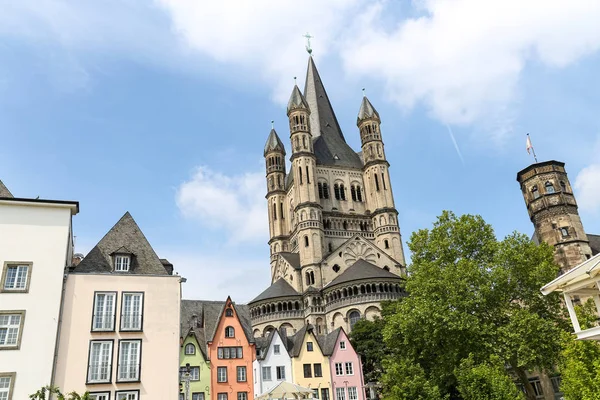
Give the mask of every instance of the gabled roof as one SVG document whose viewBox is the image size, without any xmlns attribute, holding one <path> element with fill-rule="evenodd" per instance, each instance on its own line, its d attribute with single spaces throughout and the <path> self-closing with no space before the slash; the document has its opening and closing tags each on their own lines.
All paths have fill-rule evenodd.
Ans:
<svg viewBox="0 0 600 400">
<path fill-rule="evenodd" d="M 362 168 L 363 164 L 356 152 L 354 152 L 346 142 L 320 77 L 312 56 L 310 56 L 308 64 L 304 94 L 311 111 L 310 117 L 311 129 L 314 150 L 317 160 L 317 164 L 349 167 L 358 168 Z"/>
<path fill-rule="evenodd" d="M 283 258 L 295 269 L 301 269 L 299 253 L 283 252 L 282 252 L 278 254 Z"/>
<path fill-rule="evenodd" d="M 311 325 L 305 325 L 295 333 L 291 338 L 292 347 L 290 345 L 289 353 L 291 357 L 298 357 L 301 351 L 305 336 L 308 334 L 312 334 L 315 338 L 316 344 L 320 349 L 321 353 L 325 354 L 322 347 L 322 340 L 319 340 L 319 338 L 314 332 L 314 327 Z"/>
<path fill-rule="evenodd" d="M 362 259 L 360 259 L 338 276 L 325 287 L 335 286 L 339 284 L 357 280 L 362 280 L 371 278 L 394 279 L 400 280 L 402 278 L 371 263 Z"/>
<path fill-rule="evenodd" d="M 284 278 L 280 278 L 255 298 L 248 303 L 251 304 L 262 300 L 275 298 L 282 297 L 295 296 L 299 296 L 299 294 Z"/>
<path fill-rule="evenodd" d="M 589 242 L 590 247 L 592 251 L 592 255 L 596 255 L 596 254 L 600 253 L 600 235 L 591 234 L 587 234 L 587 235 Z"/>
<path fill-rule="evenodd" d="M 264 156 L 265 156 L 270 152 L 276 150 L 281 151 L 285 156 L 285 150 L 283 142 L 280 139 L 274 128 L 271 130 L 265 145 L 264 150 Z"/>
<path fill-rule="evenodd" d="M 378 113 L 366 96 L 364 96 L 361 104 L 357 118 L 357 123 L 365 119 L 372 118 L 381 121 Z"/>
<path fill-rule="evenodd" d="M 73 270 L 77 273 L 114 273 L 114 259 L 111 255 L 125 248 L 133 255 L 129 272 L 119 272 L 116 274 L 136 274 L 159 275 L 168 275 L 167 271 L 135 221 L 128 211 L 123 216 Z"/>
<path fill-rule="evenodd" d="M 329 356 L 333 354 L 339 335 L 343 328 L 339 327 L 326 335 L 319 337 L 320 344 L 324 355 Z"/>
<path fill-rule="evenodd" d="M 14 197 L 7 187 L 4 184 L 0 179 L 0 198 L 4 197 L 5 198 L 12 198 Z"/>
</svg>

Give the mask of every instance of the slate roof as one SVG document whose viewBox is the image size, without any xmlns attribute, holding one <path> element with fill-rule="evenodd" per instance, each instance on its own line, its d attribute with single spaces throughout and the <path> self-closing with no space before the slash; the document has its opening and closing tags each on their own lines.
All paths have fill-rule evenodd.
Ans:
<svg viewBox="0 0 600 400">
<path fill-rule="evenodd" d="M 369 118 L 373 118 L 380 121 L 380 118 L 378 113 L 366 96 L 364 96 L 361 104 L 357 118 L 357 123 L 365 119 Z"/>
<path fill-rule="evenodd" d="M 128 211 L 123 216 L 73 270 L 77 273 L 105 273 L 128 274 L 168 275 L 167 271 L 135 221 Z M 124 248 L 133 255 L 129 272 L 114 272 L 114 258 L 112 255 L 116 252 L 123 251 Z"/>
<path fill-rule="evenodd" d="M 283 143 L 276 132 L 275 129 L 271 129 L 271 130 L 264 148 L 264 156 L 266 156 L 268 152 L 275 150 L 280 150 L 285 156 L 285 148 Z"/>
<path fill-rule="evenodd" d="M 357 280 L 362 280 L 371 278 L 396 279 L 402 279 L 402 278 L 371 263 L 362 259 L 361 258 L 325 287 L 330 287 L 339 284 Z"/>
<path fill-rule="evenodd" d="M 323 335 L 318 337 L 321 349 L 324 355 L 329 356 L 333 354 L 339 335 L 342 329 L 340 326 L 327 335 Z"/>
<path fill-rule="evenodd" d="M 592 255 L 596 255 L 596 254 L 600 253 L 600 235 L 592 234 L 587 234 L 590 246 L 592 251 Z"/>
<path fill-rule="evenodd" d="M 295 109 L 299 109 L 303 108 L 308 110 L 309 106 L 306 101 L 304 97 L 296 84 L 293 89 L 292 93 L 288 102 L 287 109 L 288 113 Z"/>
<path fill-rule="evenodd" d="M 0 179 L 0 198 L 13 198 L 14 196 L 12 194 Z"/>
<path fill-rule="evenodd" d="M 312 56 L 309 58 L 304 93 L 305 98 L 310 108 L 311 133 L 313 138 L 313 144 L 314 150 L 317 160 L 317 164 L 349 167 L 356 168 L 362 168 L 363 164 L 358 155 L 346 142 L 320 77 Z"/>
<path fill-rule="evenodd" d="M 294 296 L 298 296 L 299 294 L 284 278 L 280 278 L 255 298 L 248 303 L 251 304 L 263 300 L 282 297 Z"/>
<path fill-rule="evenodd" d="M 290 356 L 294 357 L 298 357 L 302 348 L 303 340 L 309 326 L 305 325 L 300 329 L 292 337 L 288 337 L 290 346 L 288 351 L 289 351 Z"/>
<path fill-rule="evenodd" d="M 283 252 L 282 252 L 278 254 L 280 254 L 282 258 L 284 258 L 293 268 L 298 270 L 301 269 L 299 253 Z"/>
</svg>

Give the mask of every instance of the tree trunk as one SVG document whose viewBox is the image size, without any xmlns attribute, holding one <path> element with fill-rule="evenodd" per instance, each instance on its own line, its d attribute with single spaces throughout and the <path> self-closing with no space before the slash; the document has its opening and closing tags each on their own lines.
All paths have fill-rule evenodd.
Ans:
<svg viewBox="0 0 600 400">
<path fill-rule="evenodd" d="M 536 396 L 535 391 L 528 378 L 526 373 L 524 369 L 520 367 L 517 367 L 513 365 L 512 367 L 519 379 L 519 380 L 524 387 L 526 391 L 526 396 L 528 400 L 536 400 Z"/>
</svg>

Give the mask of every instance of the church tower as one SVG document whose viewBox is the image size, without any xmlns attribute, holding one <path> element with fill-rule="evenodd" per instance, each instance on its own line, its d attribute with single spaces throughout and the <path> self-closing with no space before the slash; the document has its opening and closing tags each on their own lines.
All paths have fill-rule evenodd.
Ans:
<svg viewBox="0 0 600 400">
<path fill-rule="evenodd" d="M 303 272 L 308 273 L 309 279 L 305 280 L 305 290 L 308 285 L 321 287 L 322 283 L 320 279 L 319 264 L 323 257 L 323 231 L 321 219 L 322 213 L 322 207 L 318 200 L 316 176 L 316 157 L 314 152 L 313 141 L 310 126 L 310 107 L 296 84 L 289 99 L 287 110 L 290 128 L 290 137 L 292 145 L 292 151 L 291 162 L 294 175 L 293 211 L 295 216 L 297 234 L 295 240 Z"/>
<path fill-rule="evenodd" d="M 366 96 L 364 96 L 358 113 L 357 124 L 360 132 L 362 152 L 364 164 L 363 169 L 363 178 L 365 186 L 367 208 L 371 211 L 371 218 L 374 231 L 376 245 L 403 265 L 405 262 L 399 227 L 397 220 L 398 213 L 395 207 L 389 172 L 389 164 L 386 158 L 380 129 L 381 121 L 378 113 Z"/>
<path fill-rule="evenodd" d="M 266 166 L 267 194 L 270 240 L 269 242 L 271 259 L 272 266 L 277 254 L 282 251 L 287 251 L 287 236 L 288 230 L 286 224 L 286 219 L 284 203 L 285 201 L 285 180 L 286 176 L 285 155 L 286 155 L 284 146 L 274 128 L 271 130 L 264 148 L 264 154 Z"/>
<path fill-rule="evenodd" d="M 592 256 L 592 251 L 578 212 L 576 200 L 563 163 L 552 160 L 533 164 L 519 172 L 517 176 L 528 211 L 531 220 L 534 225 L 537 241 L 543 241 L 555 247 L 555 260 L 561 267 L 562 273 L 569 270 Z"/>
</svg>

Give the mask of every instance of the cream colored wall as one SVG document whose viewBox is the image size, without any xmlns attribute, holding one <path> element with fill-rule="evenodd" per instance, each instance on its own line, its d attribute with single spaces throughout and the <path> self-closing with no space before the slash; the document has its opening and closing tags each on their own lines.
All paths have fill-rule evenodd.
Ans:
<svg viewBox="0 0 600 400">
<path fill-rule="evenodd" d="M 178 400 L 178 386 L 180 322 L 180 276 L 119 275 L 115 274 L 69 274 L 67 280 L 65 296 L 64 315 L 60 338 L 56 378 L 56 385 L 67 391 L 75 390 L 79 392 L 90 391 L 111 391 L 113 399 L 115 390 L 139 389 L 141 400 Z M 111 383 L 86 385 L 86 381 L 89 345 L 91 339 L 114 339 Z M 118 339 L 142 339 L 141 356 L 141 383 L 115 383 L 118 361 Z M 93 312 L 94 291 L 118 291 L 116 309 L 117 319 L 115 332 L 90 332 Z M 143 332 L 118 332 L 122 291 L 144 291 L 143 316 Z"/>
<path fill-rule="evenodd" d="M 349 213 L 351 208 L 355 214 L 364 215 L 366 207 L 363 177 L 362 171 L 354 169 L 333 168 L 321 166 L 317 168 L 317 176 L 319 180 L 327 182 L 329 189 L 329 199 L 319 199 L 320 203 L 323 207 L 323 211 L 331 211 L 333 207 L 337 208 L 338 212 Z M 362 189 L 363 202 L 353 201 L 352 198 L 350 188 L 353 183 L 358 183 Z M 343 183 L 346 190 L 346 201 L 335 199 L 334 183 Z"/>
<path fill-rule="evenodd" d="M 19 204 L 13 201 L 0 201 L 0 269 L 4 267 L 4 263 L 8 261 L 32 262 L 29 293 L 0 293 L 0 310 L 26 310 L 20 350 L 0 350 L 0 372 L 16 372 L 13 399 L 27 399 L 30 395 L 43 386 L 51 383 L 51 378 L 57 331 L 64 269 L 67 263 L 67 255 L 70 251 L 71 206 L 53 206 L 48 204 L 30 203 Z"/>
<path fill-rule="evenodd" d="M 306 333 L 302 343 L 302 348 L 298 357 L 292 357 L 292 366 L 294 381 L 298 385 L 314 389 L 317 388 L 329 388 L 330 398 L 331 400 L 331 376 L 329 362 L 327 357 L 323 355 L 317 341 L 315 336 L 311 333 Z M 311 370 L 313 373 L 313 378 L 304 378 L 303 365 L 311 363 Z M 314 363 L 320 363 L 322 367 L 322 377 L 318 378 L 314 378 Z M 307 351 L 307 342 L 313 342 L 313 351 L 311 352 Z"/>
</svg>

